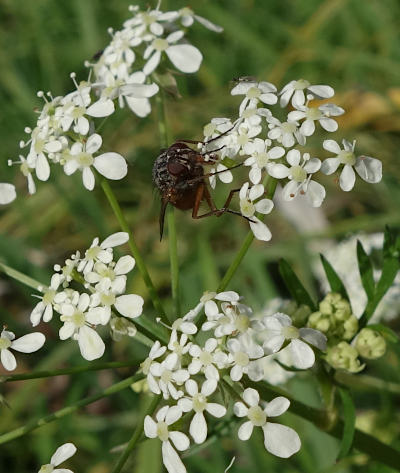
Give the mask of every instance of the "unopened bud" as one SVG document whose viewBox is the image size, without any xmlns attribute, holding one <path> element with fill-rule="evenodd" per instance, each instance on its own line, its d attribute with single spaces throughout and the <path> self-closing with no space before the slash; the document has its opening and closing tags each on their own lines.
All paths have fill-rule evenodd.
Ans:
<svg viewBox="0 0 400 473">
<path fill-rule="evenodd" d="M 342 341 L 338 345 L 328 348 L 326 360 L 333 368 L 345 370 L 354 373 L 361 371 L 364 367 L 358 358 L 358 351 L 353 347 L 346 342 Z"/>
<path fill-rule="evenodd" d="M 326 334 L 328 333 L 331 327 L 331 324 L 329 315 L 323 314 L 319 311 L 312 313 L 309 318 L 308 321 L 307 326 L 320 331 Z"/>
<path fill-rule="evenodd" d="M 360 332 L 357 337 L 356 341 L 355 346 L 360 356 L 364 358 L 371 359 L 375 359 L 379 358 L 385 354 L 386 348 L 386 342 L 382 335 L 378 332 L 374 330 L 367 328 L 363 328 Z"/>
</svg>

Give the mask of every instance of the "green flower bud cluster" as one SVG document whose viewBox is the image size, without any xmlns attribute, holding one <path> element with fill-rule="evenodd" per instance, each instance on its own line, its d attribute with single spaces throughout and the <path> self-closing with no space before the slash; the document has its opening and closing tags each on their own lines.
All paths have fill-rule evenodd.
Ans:
<svg viewBox="0 0 400 473">
<path fill-rule="evenodd" d="M 384 355 L 386 348 L 386 342 L 383 336 L 376 331 L 369 328 L 365 328 L 360 331 L 353 346 L 344 341 L 328 348 L 326 357 L 326 361 L 335 369 L 342 369 L 354 373 L 361 371 L 366 365 L 362 364 L 358 358 L 360 356 L 367 359 L 377 359 Z"/>
<path fill-rule="evenodd" d="M 339 293 L 330 293 L 319 303 L 319 310 L 311 314 L 308 319 L 308 326 L 324 333 L 330 342 L 334 341 L 351 340 L 357 332 L 358 328 L 358 320 L 352 313 L 349 302 L 343 298 Z"/>
<path fill-rule="evenodd" d="M 348 343 L 343 341 L 336 345 L 329 347 L 327 351 L 326 360 L 334 369 L 340 369 L 348 371 L 352 373 L 356 373 L 362 370 L 366 366 L 362 364 L 358 358 L 359 354 L 357 350 Z"/>
<path fill-rule="evenodd" d="M 383 336 L 378 332 L 369 328 L 363 328 L 357 336 L 355 343 L 355 347 L 361 357 L 368 359 L 375 359 L 379 358 L 383 356 L 386 350 L 386 342 Z"/>
</svg>

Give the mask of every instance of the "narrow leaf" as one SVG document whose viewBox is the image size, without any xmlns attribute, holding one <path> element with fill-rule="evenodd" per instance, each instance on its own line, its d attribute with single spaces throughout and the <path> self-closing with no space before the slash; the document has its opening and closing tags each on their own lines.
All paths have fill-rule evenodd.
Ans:
<svg viewBox="0 0 400 473">
<path fill-rule="evenodd" d="M 369 257 L 365 251 L 360 241 L 358 239 L 357 244 L 357 256 L 360 276 L 361 278 L 362 284 L 367 295 L 369 301 L 374 298 L 375 290 L 375 284 L 373 276 L 373 269 L 371 261 Z"/>
<path fill-rule="evenodd" d="M 328 260 L 321 254 L 320 256 L 322 264 L 332 292 L 340 293 L 342 297 L 348 300 L 350 299 L 347 293 L 346 289 L 342 281 Z"/>
<path fill-rule="evenodd" d="M 344 458 L 349 452 L 352 446 L 355 430 L 355 422 L 356 418 L 355 407 L 349 391 L 343 388 L 339 388 L 340 397 L 343 408 L 343 433 L 341 441 L 340 449 L 338 455 L 337 460 Z"/>
<path fill-rule="evenodd" d="M 298 305 L 304 304 L 310 307 L 313 311 L 317 310 L 317 307 L 295 273 L 293 271 L 287 261 L 282 258 L 279 263 L 279 270 L 282 277 L 286 285 L 292 296 Z"/>
</svg>

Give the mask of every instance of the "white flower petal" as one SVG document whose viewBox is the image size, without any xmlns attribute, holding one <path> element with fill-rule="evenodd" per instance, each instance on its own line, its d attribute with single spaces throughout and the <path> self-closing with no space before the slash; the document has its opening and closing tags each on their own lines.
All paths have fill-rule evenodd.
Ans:
<svg viewBox="0 0 400 473">
<path fill-rule="evenodd" d="M 99 134 L 95 133 L 94 133 L 87 140 L 85 149 L 88 153 L 92 154 L 96 152 L 101 147 L 102 143 L 102 138 Z"/>
<path fill-rule="evenodd" d="M 238 431 L 238 436 L 240 440 L 245 441 L 249 439 L 250 438 L 253 431 L 254 426 L 252 422 L 250 421 L 246 421 L 248 422 L 244 422 L 240 427 Z"/>
<path fill-rule="evenodd" d="M 252 406 L 257 406 L 260 400 L 260 398 L 259 394 L 255 389 L 251 388 L 246 388 L 244 391 L 242 396 L 244 400 L 249 406 L 254 407 Z"/>
<path fill-rule="evenodd" d="M 176 68 L 183 72 L 188 73 L 192 73 L 196 72 L 199 68 L 201 64 L 202 60 L 202 55 L 200 51 L 195 47 L 191 45 L 187 44 L 180 44 L 178 45 L 170 46 L 166 51 L 167 55 Z"/>
<path fill-rule="evenodd" d="M 306 119 L 302 124 L 299 131 L 302 134 L 305 136 L 310 136 L 314 133 L 315 129 L 315 124 L 313 120 Z"/>
<path fill-rule="evenodd" d="M 163 462 L 168 472 L 169 473 L 187 473 L 187 471 L 179 456 L 172 446 L 170 442 L 168 441 L 162 443 L 162 450 Z"/>
<path fill-rule="evenodd" d="M 250 223 L 250 227 L 254 235 L 258 240 L 265 241 L 269 241 L 272 237 L 272 235 L 270 231 L 266 225 L 261 221 L 257 218 L 253 216 L 252 218 L 251 216 L 252 221 Z"/>
<path fill-rule="evenodd" d="M 105 350 L 105 346 L 103 341 L 96 331 L 91 328 L 87 326 L 82 326 L 79 330 L 78 342 L 81 354 L 86 360 L 91 361 L 99 358 L 103 355 Z"/>
<path fill-rule="evenodd" d="M 42 153 L 38 155 L 35 169 L 37 178 L 42 181 L 47 181 L 50 175 L 50 167 L 48 162 L 44 154 Z"/>
<path fill-rule="evenodd" d="M 323 351 L 326 350 L 327 338 L 324 334 L 317 330 L 309 328 L 300 328 L 299 333 L 301 338 L 305 340 L 318 348 Z"/>
<path fill-rule="evenodd" d="M 57 466 L 75 454 L 77 449 L 76 448 L 74 444 L 70 443 L 65 443 L 58 448 L 51 458 L 50 462 L 53 466 Z"/>
<path fill-rule="evenodd" d="M 249 191 L 249 199 L 252 201 L 256 200 L 258 198 L 263 195 L 264 191 L 265 190 L 263 185 L 262 184 L 259 184 L 252 186 Z"/>
<path fill-rule="evenodd" d="M 265 351 L 266 354 L 270 354 L 278 352 L 281 348 L 285 340 L 284 336 L 279 334 L 272 337 L 268 340 L 263 343 L 263 347 Z"/>
<path fill-rule="evenodd" d="M 85 167 L 82 173 L 83 183 L 86 189 L 90 190 L 90 191 L 94 189 L 95 183 L 95 178 L 93 173 L 90 167 Z"/>
<path fill-rule="evenodd" d="M 236 402 L 234 405 L 234 414 L 238 417 L 243 417 L 247 415 L 248 409 L 243 402 Z"/>
<path fill-rule="evenodd" d="M 142 99 L 151 97 L 158 93 L 159 89 L 158 85 L 154 83 L 150 84 L 145 84 L 129 83 L 121 86 L 120 89 L 121 93 L 126 96 L 131 97 L 138 99 Z"/>
<path fill-rule="evenodd" d="M 290 405 L 290 401 L 286 398 L 282 396 L 280 396 L 275 398 L 270 402 L 269 402 L 264 410 L 268 417 L 273 417 L 278 416 L 286 412 Z"/>
<path fill-rule="evenodd" d="M 120 154 L 113 152 L 108 152 L 95 157 L 93 165 L 97 171 L 108 179 L 117 180 L 121 179 L 125 177 L 127 173 L 127 164 L 124 158 Z"/>
<path fill-rule="evenodd" d="M 118 261 L 115 266 L 114 271 L 117 275 L 121 275 L 129 273 L 135 266 L 135 260 L 132 256 L 128 255 L 121 257 Z"/>
<path fill-rule="evenodd" d="M 301 446 L 301 442 L 297 433 L 289 427 L 278 424 L 267 422 L 267 424 L 263 426 L 265 448 L 271 453 L 282 458 L 288 458 L 299 450 Z"/>
<path fill-rule="evenodd" d="M 315 356 L 314 352 L 310 346 L 298 339 L 293 339 L 290 344 L 290 349 L 293 361 L 293 366 L 299 369 L 307 369 L 314 365 L 315 360 Z"/>
<path fill-rule="evenodd" d="M 380 160 L 371 157 L 365 156 L 359 156 L 356 161 L 355 168 L 360 177 L 365 181 L 369 183 L 377 183 L 381 181 L 382 177 L 382 164 Z"/>
<path fill-rule="evenodd" d="M 207 403 L 206 411 L 213 416 L 217 418 L 221 418 L 221 417 L 225 416 L 225 415 L 227 411 L 225 407 L 219 404 L 215 403 Z"/>
<path fill-rule="evenodd" d="M 147 414 L 144 420 L 144 431 L 145 435 L 149 438 L 156 438 L 157 436 L 157 425 L 155 421 L 148 415 Z"/>
<path fill-rule="evenodd" d="M 15 357 L 8 349 L 3 349 L 1 350 L 0 351 L 0 356 L 1 362 L 5 369 L 9 371 L 14 371 L 17 365 Z"/>
<path fill-rule="evenodd" d="M 114 104 L 112 100 L 108 99 L 100 99 L 87 108 L 86 113 L 88 115 L 94 117 L 105 117 L 111 115 L 115 110 Z"/>
<path fill-rule="evenodd" d="M 203 443 L 206 439 L 207 435 L 207 424 L 205 420 L 204 414 L 201 412 L 196 412 L 190 424 L 189 432 L 195 442 L 195 443 L 199 444 Z"/>
<path fill-rule="evenodd" d="M 337 130 L 338 129 L 338 125 L 336 121 L 334 119 L 328 118 L 321 118 L 319 121 L 321 126 L 327 131 L 329 132 L 333 132 Z M 308 136 L 310 135 L 305 135 Z"/>
<path fill-rule="evenodd" d="M 312 85 L 314 86 L 309 86 L 307 89 L 315 96 L 318 98 L 330 98 L 334 96 L 334 90 L 332 87 L 325 85 Z"/>
<path fill-rule="evenodd" d="M 335 172 L 338 168 L 340 164 L 340 160 L 337 156 L 333 158 L 329 158 L 324 160 L 321 166 L 321 170 L 324 174 L 329 175 Z"/>
<path fill-rule="evenodd" d="M 0 183 L 0 203 L 1 205 L 5 205 L 10 203 L 16 198 L 16 194 L 15 187 L 14 185 L 7 183 Z"/>
<path fill-rule="evenodd" d="M 341 173 L 339 181 L 341 189 L 345 191 L 349 191 L 354 187 L 355 181 L 355 173 L 351 165 L 346 164 L 343 168 L 342 172 Z"/>
<path fill-rule="evenodd" d="M 30 334 L 25 335 L 16 340 L 12 341 L 11 348 L 14 350 L 25 353 L 31 353 L 36 351 L 40 349 L 44 345 L 45 341 L 45 336 L 39 332 L 35 332 Z"/>
<path fill-rule="evenodd" d="M 275 178 L 278 179 L 282 179 L 288 177 L 290 171 L 288 167 L 284 165 L 279 163 L 280 164 L 271 164 L 268 168 L 268 172 L 270 176 Z"/>
<path fill-rule="evenodd" d="M 179 451 L 183 451 L 189 448 L 190 442 L 188 437 L 184 433 L 177 431 L 173 431 L 171 432 L 170 433 L 170 437 L 175 446 Z"/>
<path fill-rule="evenodd" d="M 149 100 L 147 99 L 139 99 L 131 97 L 125 97 L 127 103 L 129 107 L 135 114 L 141 118 L 143 118 L 150 114 L 151 110 L 151 106 Z"/>
<path fill-rule="evenodd" d="M 143 68 L 143 72 L 147 75 L 150 75 L 157 67 L 160 61 L 161 57 L 161 52 L 159 51 L 155 51 L 149 59 Z"/>
<path fill-rule="evenodd" d="M 314 207 L 320 207 L 326 195 L 326 191 L 324 187 L 322 185 L 315 181 L 311 180 L 308 184 L 307 188 L 306 197 L 308 202 Z"/>
<path fill-rule="evenodd" d="M 262 199 L 255 204 L 255 208 L 257 212 L 259 212 L 263 214 L 269 214 L 272 210 L 274 206 L 274 204 L 272 200 L 268 199 Z"/>
<path fill-rule="evenodd" d="M 165 417 L 165 421 L 167 425 L 169 425 L 173 424 L 179 419 L 182 417 L 182 410 L 177 406 L 173 406 L 168 409 L 168 410 Z"/>
<path fill-rule="evenodd" d="M 330 139 L 328 140 L 324 140 L 323 144 L 323 148 L 326 150 L 331 152 L 335 154 L 339 154 L 341 150 L 340 146 L 339 145 L 336 141 Z"/>
<path fill-rule="evenodd" d="M 135 318 L 141 315 L 143 308 L 144 301 L 142 297 L 138 295 L 133 294 L 129 295 L 124 295 L 117 297 L 115 304 L 116 309 L 120 312 L 123 316 L 131 318 Z"/>
<path fill-rule="evenodd" d="M 105 239 L 100 245 L 100 247 L 104 249 L 119 246 L 125 243 L 129 240 L 129 236 L 127 232 L 116 232 Z"/>
</svg>

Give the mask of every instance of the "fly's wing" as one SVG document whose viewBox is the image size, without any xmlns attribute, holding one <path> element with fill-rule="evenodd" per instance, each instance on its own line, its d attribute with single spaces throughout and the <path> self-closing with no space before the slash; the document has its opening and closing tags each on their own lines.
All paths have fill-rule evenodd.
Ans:
<svg viewBox="0 0 400 473">
<path fill-rule="evenodd" d="M 160 234 L 160 242 L 162 239 L 164 227 L 164 223 L 166 210 L 168 204 L 168 200 L 166 199 L 162 199 L 161 202 L 161 206 L 159 218 Z"/>
</svg>

